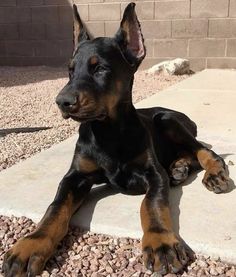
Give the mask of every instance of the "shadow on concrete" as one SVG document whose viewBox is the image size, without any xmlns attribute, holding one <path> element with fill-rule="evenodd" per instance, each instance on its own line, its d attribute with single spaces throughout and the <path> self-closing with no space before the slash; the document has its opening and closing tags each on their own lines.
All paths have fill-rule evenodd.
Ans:
<svg viewBox="0 0 236 277">
<path fill-rule="evenodd" d="M 178 236 L 185 247 L 187 253 L 191 261 L 194 260 L 194 256 L 195 254 L 193 250 L 191 248 L 180 235 L 180 226 L 179 222 L 180 214 L 180 203 L 183 193 L 183 186 L 191 185 L 192 182 L 196 179 L 198 174 L 201 170 L 192 173 L 188 178 L 183 184 L 177 186 L 171 187 L 170 192 L 170 198 L 169 196 L 170 202 L 170 207 L 172 219 L 173 227 L 175 234 Z"/>
<path fill-rule="evenodd" d="M 109 184 L 104 184 L 102 185 L 98 185 L 93 188 L 92 189 L 86 200 L 84 201 L 83 206 L 83 213 L 82 215 L 80 209 L 78 210 L 77 211 L 73 217 L 71 222 L 73 227 L 73 222 L 78 222 L 77 217 L 77 213 L 79 213 L 80 217 L 83 217 L 83 223 L 84 224 L 79 227 L 86 230 L 90 230 L 91 223 L 93 216 L 94 211 L 97 204 L 100 200 L 105 198 L 109 196 L 117 194 L 118 192 L 113 189 Z"/>
<path fill-rule="evenodd" d="M 37 132 L 39 131 L 51 129 L 53 127 L 22 127 L 20 128 L 14 128 L 4 129 L 0 129 L 0 137 L 3 137 L 9 134 L 16 133 L 14 134 L 21 133 L 28 133 Z"/>
<path fill-rule="evenodd" d="M 226 170 L 229 176 L 229 184 L 228 191 L 225 193 L 228 193 L 232 191 L 236 188 L 234 180 L 231 178 L 230 177 L 229 171 L 229 167 L 230 166 L 226 165 Z M 221 156 L 223 159 L 225 155 L 226 158 L 229 154 L 222 154 Z"/>
</svg>

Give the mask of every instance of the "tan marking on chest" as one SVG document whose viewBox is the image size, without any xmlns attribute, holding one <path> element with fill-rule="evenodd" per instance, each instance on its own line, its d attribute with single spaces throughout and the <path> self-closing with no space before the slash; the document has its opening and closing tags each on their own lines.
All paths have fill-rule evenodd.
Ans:
<svg viewBox="0 0 236 277">
<path fill-rule="evenodd" d="M 95 171 L 99 169 L 98 164 L 97 166 L 96 162 L 91 159 L 83 157 L 79 157 L 79 170 L 82 172 L 86 173 L 90 173 Z"/>
</svg>

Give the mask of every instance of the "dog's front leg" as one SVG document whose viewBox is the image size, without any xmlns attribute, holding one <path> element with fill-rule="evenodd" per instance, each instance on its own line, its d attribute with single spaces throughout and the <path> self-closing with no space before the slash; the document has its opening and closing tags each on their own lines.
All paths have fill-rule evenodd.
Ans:
<svg viewBox="0 0 236 277">
<path fill-rule="evenodd" d="M 141 221 L 144 234 L 142 240 L 143 257 L 145 266 L 149 269 L 164 275 L 169 272 L 174 273 L 179 272 L 187 262 L 188 259 L 184 248 L 176 236 L 173 231 L 168 200 L 168 193 L 169 189 L 168 185 L 168 181 L 164 181 L 164 178 L 157 172 L 150 174 L 154 176 L 148 178 L 148 187 L 146 195 L 141 206 Z"/>
<path fill-rule="evenodd" d="M 33 277 L 42 272 L 46 262 L 53 253 L 60 240 L 66 235 L 70 219 L 73 214 L 81 204 L 83 200 L 90 190 L 92 186 L 91 180 L 75 169 L 71 169 L 64 177 L 60 184 L 55 198 L 51 205 L 48 208 L 44 216 L 33 233 L 19 240 L 5 255 L 3 269 L 6 277 L 15 277 L 28 276 Z"/>
</svg>

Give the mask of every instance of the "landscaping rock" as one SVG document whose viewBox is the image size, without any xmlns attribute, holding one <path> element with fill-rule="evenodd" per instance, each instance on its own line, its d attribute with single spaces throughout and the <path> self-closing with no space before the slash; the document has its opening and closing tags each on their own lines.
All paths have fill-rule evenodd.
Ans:
<svg viewBox="0 0 236 277">
<path fill-rule="evenodd" d="M 67 276 L 74 277 L 147 277 L 160 277 L 162 276 L 145 269 L 143 265 L 142 256 L 140 252 L 140 240 L 124 238 L 113 238 L 109 236 L 87 232 L 81 232 L 77 229 L 71 229 L 68 235 L 59 246 L 55 254 L 50 259 L 46 265 L 45 269 L 41 275 L 43 277 L 63 277 Z M 216 261 L 212 260 L 208 257 L 198 255 L 196 261 L 189 265 L 183 273 L 175 274 L 168 274 L 163 277 L 204 277 L 208 276 L 231 277 L 236 277 L 235 267 L 226 264 L 218 260 Z M 12 242 L 9 238 L 15 238 L 14 242 L 24 235 L 29 233 L 30 229 L 35 229 L 36 225 L 29 219 L 22 217 L 21 218 L 0 216 L 0 232 L 5 235 L 0 243 L 0 273 L 5 252 L 12 246 Z M 19 224 L 21 221 L 21 228 L 19 233 L 15 233 L 16 228 Z M 110 251 L 109 246 L 115 245 L 118 247 Z"/>
<path fill-rule="evenodd" d="M 173 75 L 180 75 L 189 74 L 190 72 L 190 64 L 189 60 L 185 59 L 177 58 L 177 59 L 165 61 L 155 65 L 148 70 L 148 73 L 153 74 L 159 74 L 163 72 L 166 74 Z"/>
</svg>

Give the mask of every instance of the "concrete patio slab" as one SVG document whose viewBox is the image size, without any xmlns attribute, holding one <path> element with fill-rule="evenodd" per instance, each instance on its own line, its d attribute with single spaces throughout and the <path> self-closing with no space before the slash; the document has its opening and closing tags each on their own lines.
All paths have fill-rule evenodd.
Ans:
<svg viewBox="0 0 236 277">
<path fill-rule="evenodd" d="M 235 110 L 236 96 L 236 71 L 226 70 L 206 70 L 135 105 L 139 107 L 164 106 L 184 112 L 192 118 L 198 125 L 198 139 L 213 146 L 213 150 L 225 157 L 226 163 L 232 161 L 234 165 L 228 166 L 232 180 L 236 180 L 236 114 Z M 236 191 L 232 184 L 232 191 L 226 194 L 216 195 L 206 190 L 201 183 L 203 171 L 194 176 L 183 186 L 171 189 L 170 198 L 172 214 L 175 230 L 194 251 L 215 257 L 219 257 L 228 262 L 236 264 Z M 43 152 L 0 173 L 0 214 L 7 215 L 26 216 L 38 222 L 54 197 L 59 182 L 67 170 L 71 161 L 77 135 Z M 105 185 L 94 187 L 89 198 L 77 214 L 72 218 L 72 224 L 100 233 L 104 233 L 119 236 L 127 236 L 140 238 L 142 234 L 140 225 L 139 210 L 143 196 L 128 196 L 120 194 L 114 194 L 112 190 Z"/>
</svg>

